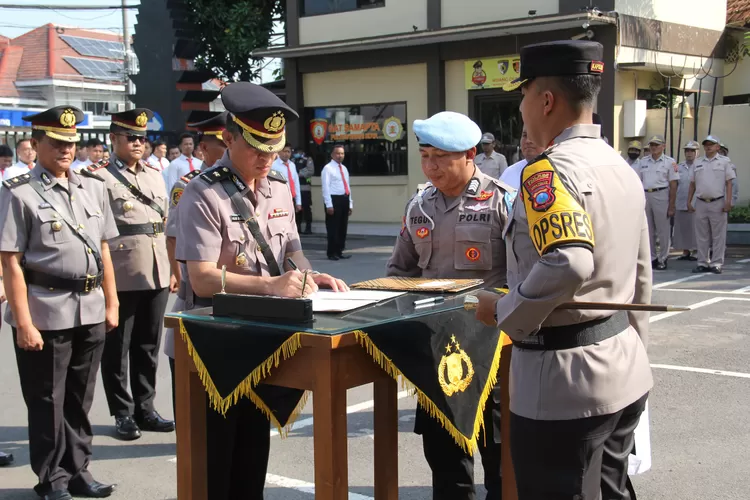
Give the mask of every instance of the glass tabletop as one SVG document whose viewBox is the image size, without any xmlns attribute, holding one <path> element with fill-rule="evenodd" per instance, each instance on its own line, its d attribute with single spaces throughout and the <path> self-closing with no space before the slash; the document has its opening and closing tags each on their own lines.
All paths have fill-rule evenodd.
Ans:
<svg viewBox="0 0 750 500">
<path fill-rule="evenodd" d="M 169 313 L 168 316 L 198 321 L 215 322 L 251 327 L 258 326 L 284 331 L 328 335 L 336 335 L 392 322 L 402 321 L 454 310 L 463 309 L 464 297 L 474 293 L 481 287 L 477 287 L 457 293 L 444 294 L 434 293 L 408 293 L 371 305 L 343 313 L 315 313 L 313 322 L 292 324 L 254 321 L 245 319 L 212 316 L 212 308 L 208 307 L 184 312 Z M 445 302 L 419 307 L 415 306 L 414 301 L 435 297 L 441 297 Z"/>
</svg>

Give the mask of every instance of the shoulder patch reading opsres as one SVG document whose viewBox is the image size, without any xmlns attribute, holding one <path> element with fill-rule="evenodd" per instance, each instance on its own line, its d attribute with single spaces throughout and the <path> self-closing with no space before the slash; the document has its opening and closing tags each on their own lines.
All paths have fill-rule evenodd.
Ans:
<svg viewBox="0 0 750 500">
<path fill-rule="evenodd" d="M 523 197 L 531 238 L 538 253 L 542 255 L 552 247 L 569 244 L 578 244 L 593 248 L 595 243 L 592 223 L 589 215 L 565 187 L 548 158 L 540 157 L 537 161 L 524 168 L 521 176 L 522 192 L 518 195 Z"/>
</svg>

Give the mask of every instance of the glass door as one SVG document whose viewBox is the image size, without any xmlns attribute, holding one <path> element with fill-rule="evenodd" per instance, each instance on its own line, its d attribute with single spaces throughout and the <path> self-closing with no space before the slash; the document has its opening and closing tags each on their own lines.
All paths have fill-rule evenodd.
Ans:
<svg viewBox="0 0 750 500">
<path fill-rule="evenodd" d="M 518 160 L 520 140 L 523 124 L 519 107 L 522 97 L 520 92 L 506 92 L 498 89 L 478 90 L 469 92 L 470 104 L 469 108 L 473 113 L 472 118 L 480 127 L 483 133 L 491 132 L 495 137 L 496 141 L 495 150 L 506 157 L 509 165 Z"/>
</svg>

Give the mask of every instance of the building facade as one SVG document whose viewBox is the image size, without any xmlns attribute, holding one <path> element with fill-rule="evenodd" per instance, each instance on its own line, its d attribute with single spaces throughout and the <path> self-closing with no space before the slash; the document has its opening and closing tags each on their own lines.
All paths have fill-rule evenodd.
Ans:
<svg viewBox="0 0 750 500">
<path fill-rule="evenodd" d="M 481 0 L 287 0 L 287 47 L 254 51 L 253 56 L 283 57 L 287 101 L 304 118 L 289 127 L 289 141 L 313 154 L 318 170 L 325 164 L 333 144 L 344 143 L 347 153 L 345 163 L 350 170 L 355 210 L 352 220 L 364 222 L 399 223 L 407 199 L 425 179 L 421 170 L 419 153 L 411 122 L 443 110 L 462 112 L 475 119 L 484 132 L 492 132 L 498 140 L 498 147 L 511 161 L 517 152 L 522 126 L 519 110 L 520 92 L 506 93 L 499 87 L 517 74 L 519 48 L 527 44 L 560 39 L 594 39 L 605 47 L 603 86 L 597 108 L 604 133 L 616 149 L 636 133 L 645 133 L 645 116 L 634 116 L 627 101 L 641 100 L 668 85 L 658 71 L 666 74 L 670 64 L 699 69 L 711 56 L 720 58 L 727 11 L 726 0 L 598 0 L 594 9 L 590 0 L 538 0 L 522 3 Z M 679 88 L 685 76 L 690 90 L 694 84 L 682 70 L 679 78 L 672 78 L 669 86 Z M 316 218 L 323 218 L 322 203 L 316 204 Z M 319 185 L 313 195 L 315 200 L 321 199 Z"/>
</svg>

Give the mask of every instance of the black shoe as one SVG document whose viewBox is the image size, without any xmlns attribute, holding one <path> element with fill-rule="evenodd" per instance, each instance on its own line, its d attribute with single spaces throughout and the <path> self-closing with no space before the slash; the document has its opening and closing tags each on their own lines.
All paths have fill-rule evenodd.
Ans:
<svg viewBox="0 0 750 500">
<path fill-rule="evenodd" d="M 132 416 L 128 416 L 124 417 L 116 417 L 115 420 L 117 437 L 122 440 L 129 441 L 139 439 L 141 436 L 141 431 Z"/>
<path fill-rule="evenodd" d="M 329 255 L 328 258 L 329 260 L 336 261 L 340 260 L 339 257 L 335 256 L 333 256 Z"/>
<path fill-rule="evenodd" d="M 82 481 L 72 481 L 69 485 L 69 490 L 71 494 L 79 497 L 100 498 L 108 497 L 112 494 L 116 487 L 116 484 L 109 485 L 101 483 L 97 481 L 93 481 L 87 484 Z"/>
<path fill-rule="evenodd" d="M 12 464 L 14 460 L 14 459 L 13 455 L 8 453 L 0 452 L 0 466 L 7 466 Z"/>
<path fill-rule="evenodd" d="M 351 258 L 351 255 L 349 255 L 339 254 L 338 257 L 340 259 L 347 259 Z"/>
<path fill-rule="evenodd" d="M 72 497 L 68 491 L 69 490 L 56 490 L 48 493 L 41 498 L 44 500 L 72 500 Z"/>
<path fill-rule="evenodd" d="M 659 270 L 666 270 L 667 268 L 667 263 L 665 262 L 657 262 L 656 267 L 655 265 L 654 269 Z"/>
<path fill-rule="evenodd" d="M 152 412 L 137 418 L 137 423 L 142 430 L 153 432 L 173 432 L 175 429 L 175 425 L 174 421 L 165 419 L 159 415 L 157 411 L 152 411 Z"/>
<path fill-rule="evenodd" d="M 698 266 L 692 270 L 692 273 L 705 273 L 710 271 L 710 269 L 709 268 L 705 266 L 700 265 Z"/>
<path fill-rule="evenodd" d="M 655 259 L 651 261 L 652 268 L 656 268 L 656 267 L 658 263 L 658 259 Z"/>
<path fill-rule="evenodd" d="M 712 266 L 709 270 L 711 273 L 716 274 L 722 274 L 722 270 L 720 267 L 716 266 Z"/>
<path fill-rule="evenodd" d="M 690 255 L 686 255 L 684 254 L 682 255 L 675 260 L 684 261 L 689 261 L 691 257 Z"/>
</svg>

